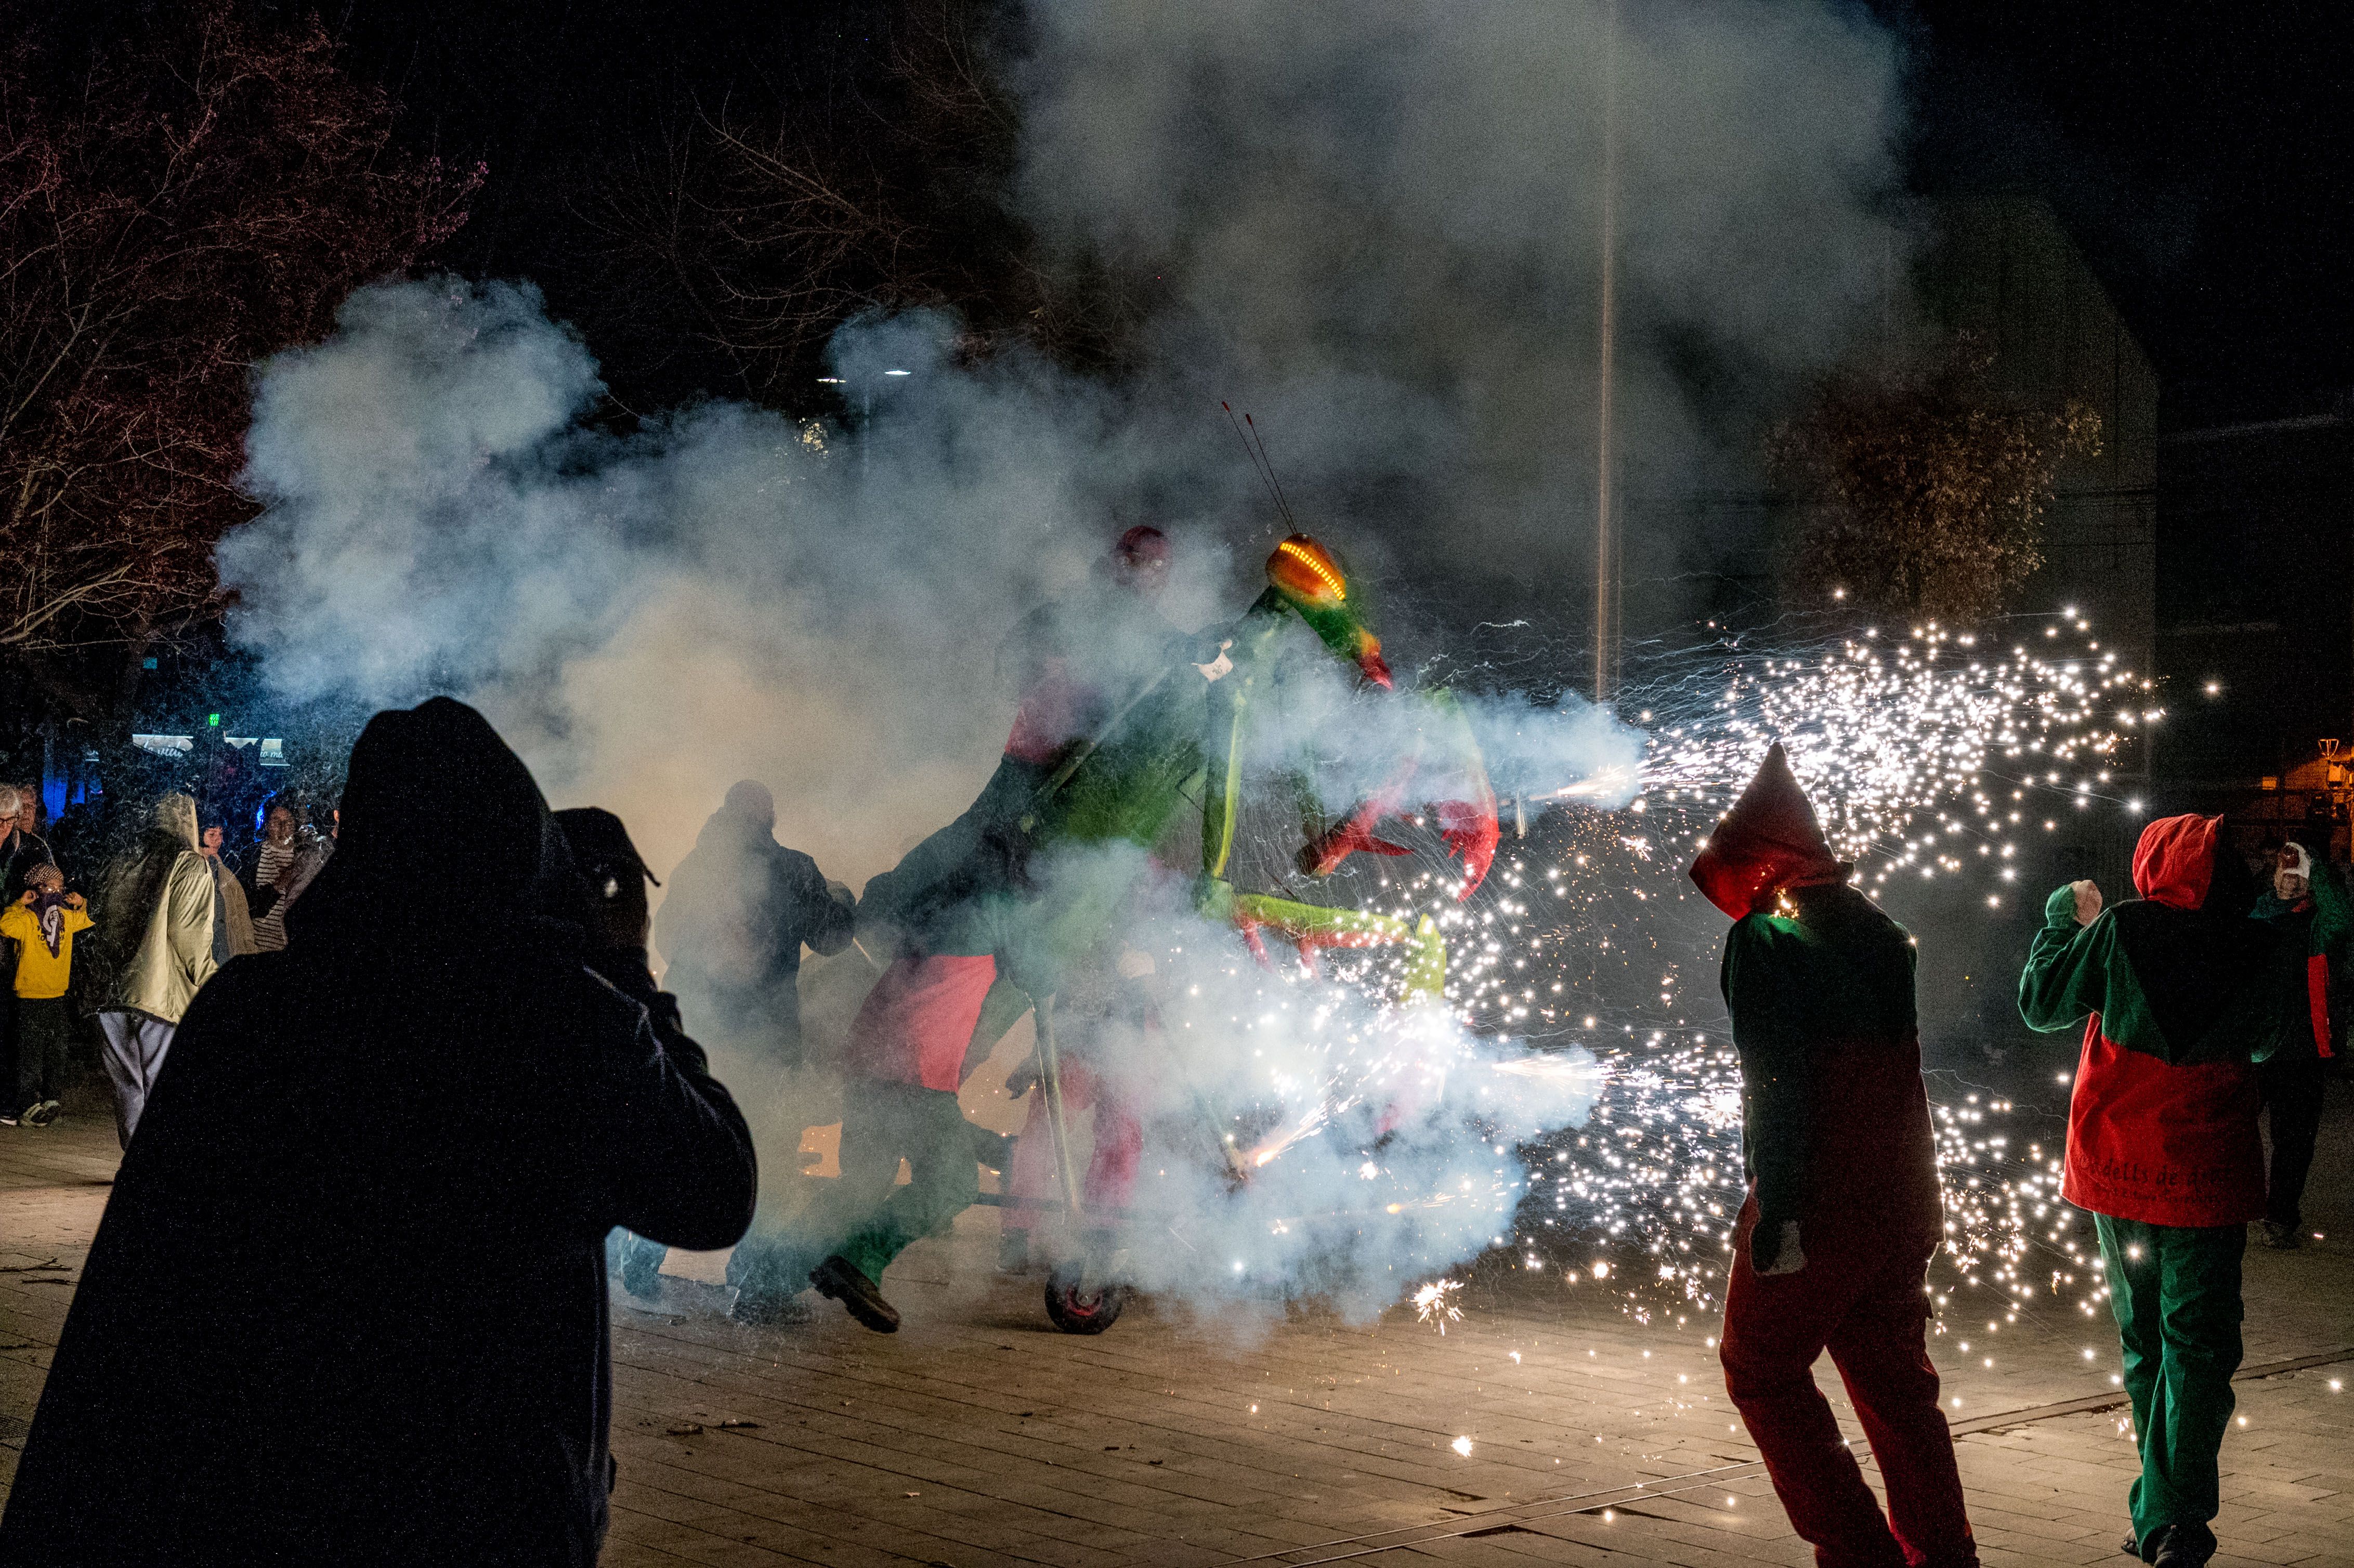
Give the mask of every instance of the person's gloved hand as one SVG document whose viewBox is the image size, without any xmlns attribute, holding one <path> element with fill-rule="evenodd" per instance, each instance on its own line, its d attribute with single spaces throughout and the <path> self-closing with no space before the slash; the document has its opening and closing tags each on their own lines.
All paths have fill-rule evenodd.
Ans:
<svg viewBox="0 0 2354 1568">
<path fill-rule="evenodd" d="M 1799 1222 L 1784 1220 L 1771 1224 L 1762 1219 L 1753 1231 L 1751 1240 L 1753 1268 L 1761 1276 L 1794 1275 L 1803 1269 L 1807 1262 L 1801 1247 Z M 1769 1253 L 1765 1249 L 1769 1243 L 1775 1249 Z"/>
<path fill-rule="evenodd" d="M 1041 1072 L 1038 1057 L 1034 1050 L 1008 1074 L 1005 1086 L 1009 1097 L 1018 1100 L 1026 1096 L 1040 1081 Z"/>
</svg>

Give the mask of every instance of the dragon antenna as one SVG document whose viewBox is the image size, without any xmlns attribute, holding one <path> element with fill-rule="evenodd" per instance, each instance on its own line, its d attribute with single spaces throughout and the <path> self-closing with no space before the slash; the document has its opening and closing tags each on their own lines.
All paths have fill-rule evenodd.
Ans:
<svg viewBox="0 0 2354 1568">
<path fill-rule="evenodd" d="M 1257 440 L 1259 458 L 1276 495 L 1279 511 L 1287 525 L 1296 533 L 1300 531 L 1283 494 L 1266 450 L 1263 436 L 1257 429 L 1254 418 L 1246 412 L 1243 417 L 1253 437 Z"/>
<path fill-rule="evenodd" d="M 1278 510 L 1278 517 L 1289 526 L 1289 514 L 1279 488 L 1270 470 L 1266 467 L 1263 452 L 1253 445 L 1228 403 L 1222 399 L 1221 408 L 1225 413 L 1254 469 L 1268 490 Z"/>
</svg>

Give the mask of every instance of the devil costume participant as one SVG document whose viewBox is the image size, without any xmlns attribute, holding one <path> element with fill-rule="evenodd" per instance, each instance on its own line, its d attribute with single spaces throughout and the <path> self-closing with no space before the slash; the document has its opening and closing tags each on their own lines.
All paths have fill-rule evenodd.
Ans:
<svg viewBox="0 0 2354 1568">
<path fill-rule="evenodd" d="M 1925 1352 L 1925 1271 L 1942 1235 L 1941 1197 L 1916 1035 L 1914 940 L 1848 881 L 1852 868 L 1834 857 L 1778 743 L 1689 871 L 1709 900 L 1737 922 L 1726 941 L 1722 980 L 1742 1065 L 1744 1155 L 1752 1189 L 1738 1218 L 1720 1353 L 1728 1385 L 1794 1528 L 1826 1568 L 1964 1568 L 1978 1561 L 1935 1372 Z M 1839 1370 L 1887 1485 L 1883 1515 L 1809 1370 L 1827 1349 Z"/>
<path fill-rule="evenodd" d="M 2235 1403 L 2230 1382 L 2243 1357 L 2241 1275 L 2246 1224 L 2264 1214 L 2265 1180 L 2252 1051 L 2273 1046 L 2282 991 L 2275 956 L 2285 945 L 2289 975 L 2301 980 L 2309 932 L 2248 918 L 2258 891 L 2237 855 L 2218 842 L 2221 819 L 2185 814 L 2151 822 L 2139 838 L 2131 870 L 2138 897 L 2105 911 L 2097 886 L 2086 880 L 2054 890 L 2020 982 L 2020 1010 L 2030 1027 L 2051 1033 L 2084 1025 L 2071 1104 L 2062 1196 L 2094 1215 L 2143 1468 L 2128 1492 L 2133 1529 L 2126 1546 L 2146 1561 L 2183 1568 L 2205 1563 L 2217 1548 L 2210 1522 L 2220 1509 L 2218 1454 Z"/>
<path fill-rule="evenodd" d="M 1045 1005 L 1087 955 L 1097 954 L 1152 868 L 1151 853 L 1187 800 L 1202 801 L 1202 866 L 1191 899 L 1204 916 L 1239 927 L 1256 948 L 1263 927 L 1310 946 L 1413 942 L 1410 985 L 1435 991 L 1444 977 L 1444 945 L 1432 925 L 1235 891 L 1227 880 L 1239 795 L 1256 727 L 1278 714 L 1285 670 L 1331 654 L 1347 662 L 1364 686 L 1389 690 L 1392 676 L 1334 559 L 1316 540 L 1298 535 L 1281 542 L 1267 564 L 1268 588 L 1239 621 L 1190 652 L 1164 626 L 1123 629 L 1103 615 L 1083 657 L 1041 662 L 999 769 L 970 810 L 867 887 L 861 916 L 894 926 L 905 948 L 870 993 L 854 1024 L 844 1069 L 851 1080 L 843 1138 L 843 1181 L 801 1227 L 802 1246 L 834 1239 L 809 1279 L 872 1330 L 893 1331 L 899 1319 L 879 1289 L 880 1272 L 913 1240 L 943 1228 L 977 1195 L 975 1139 L 955 1100 L 965 1065 L 1033 1005 Z M 1435 782 L 1451 797 L 1435 808 L 1466 868 L 1462 895 L 1479 885 L 1497 844 L 1494 800 L 1467 727 L 1441 693 L 1425 708 L 1428 754 L 1397 759 L 1389 783 L 1331 825 L 1311 820 L 1299 869 L 1326 876 L 1356 849 L 1389 851 L 1371 829 L 1405 800 L 1409 781 Z M 740 1248 L 730 1275 L 756 1298 L 798 1284 L 767 1261 L 790 1248 Z M 1132 529 L 1114 550 L 1112 579 L 1151 569 L 1158 534 Z M 903 1155 L 915 1176 L 907 1188 L 887 1185 Z"/>
<path fill-rule="evenodd" d="M 538 915 L 580 908 L 560 837 L 525 768 L 472 708 L 440 699 L 373 718 L 351 755 L 341 847 L 292 912 L 291 947 L 229 964 L 190 1004 L 117 1181 L 65 1327 L 0 1527 L 0 1560 L 15 1564 L 592 1564 L 599 1552 L 611 1480 L 605 1238 L 614 1225 L 689 1249 L 726 1247 L 748 1224 L 757 1176 L 744 1118 L 693 1055 L 666 1052 L 643 1008 L 583 967 L 581 929 Z M 456 923 L 419 893 L 454 863 L 466 867 L 469 896 L 505 918 Z M 414 832 L 452 799 L 472 809 L 433 835 Z"/>
</svg>

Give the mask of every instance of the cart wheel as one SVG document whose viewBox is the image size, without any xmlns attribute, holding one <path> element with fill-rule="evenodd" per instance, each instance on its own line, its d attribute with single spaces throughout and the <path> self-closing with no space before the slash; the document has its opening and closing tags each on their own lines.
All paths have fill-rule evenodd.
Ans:
<svg viewBox="0 0 2354 1568">
<path fill-rule="evenodd" d="M 1073 1263 L 1056 1266 L 1050 1275 L 1044 1292 L 1045 1310 L 1055 1327 L 1065 1333 L 1088 1335 L 1103 1333 L 1118 1319 L 1129 1296 L 1128 1286 L 1101 1282 L 1091 1290 L 1083 1287 L 1083 1266 Z"/>
</svg>

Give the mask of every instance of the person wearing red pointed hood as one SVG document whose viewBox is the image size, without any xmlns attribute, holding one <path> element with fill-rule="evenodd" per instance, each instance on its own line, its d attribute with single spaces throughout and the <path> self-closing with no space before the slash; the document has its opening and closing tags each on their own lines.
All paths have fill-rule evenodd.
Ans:
<svg viewBox="0 0 2354 1568">
<path fill-rule="evenodd" d="M 2249 1057 L 2274 1016 L 2273 950 L 2283 936 L 2267 921 L 2249 918 L 2257 890 L 2238 855 L 2219 844 L 2220 817 L 2179 815 L 2151 822 L 2139 838 L 2131 870 L 2138 897 L 2105 910 L 2096 885 L 2082 880 L 2054 890 L 2020 982 L 2020 1009 L 2029 1026 L 2047 1033 L 2084 1026 L 2069 1119 L 2062 1197 L 2094 1214 L 2143 1467 L 2129 1493 L 2135 1554 L 2168 1566 L 2204 1563 L 2216 1549 L 2210 1522 L 2219 1510 L 2218 1454 L 2234 1404 L 2230 1381 L 2242 1358 L 2241 1269 L 2248 1224 L 2264 1214 L 2265 1176 L 2258 1124 L 2260 1095 Z"/>
<path fill-rule="evenodd" d="M 1689 869 L 1701 892 L 1735 922 L 1725 946 L 1722 980 L 1742 1069 L 1744 1156 L 1751 1189 L 1736 1223 L 1720 1353 L 1728 1386 L 1793 1526 L 1825 1568 L 1967 1568 L 1978 1561 L 1935 1372 L 1926 1352 L 1925 1269 L 1942 1236 L 1942 1204 L 1915 1024 L 1914 939 L 1850 883 L 1852 868 L 1833 854 L 1778 743 Z M 1810 1370 L 1828 1349 L 1885 1479 L 1887 1510 L 1874 1499 Z"/>
</svg>

